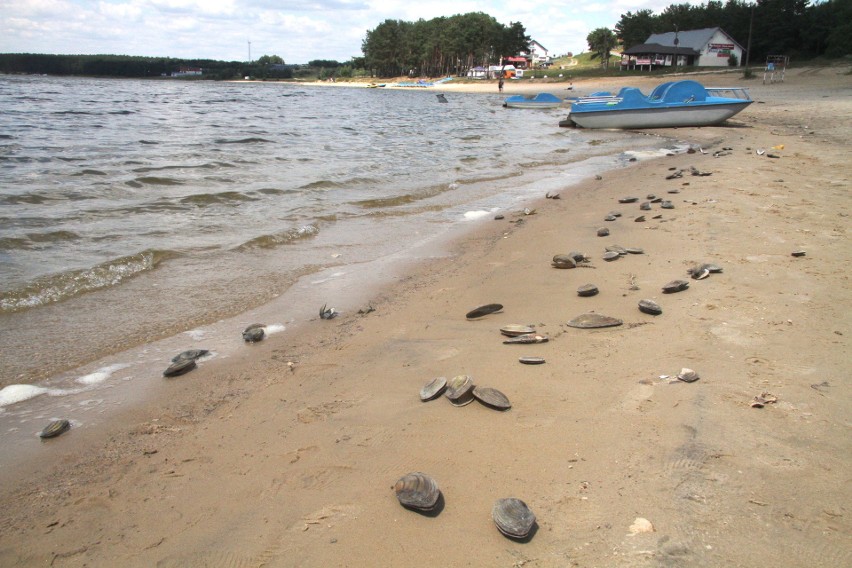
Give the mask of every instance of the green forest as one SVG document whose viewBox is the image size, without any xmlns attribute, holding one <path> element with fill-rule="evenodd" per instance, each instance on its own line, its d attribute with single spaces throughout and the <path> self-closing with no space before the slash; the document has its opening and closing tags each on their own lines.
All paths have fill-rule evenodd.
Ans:
<svg viewBox="0 0 852 568">
<path fill-rule="evenodd" d="M 204 79 L 223 80 L 247 76 L 263 79 L 350 77 L 356 75 L 391 77 L 411 74 L 429 77 L 463 75 L 472 67 L 499 64 L 501 58 L 528 51 L 531 39 L 522 23 L 513 21 L 506 27 L 487 14 L 476 12 L 413 22 L 386 20 L 367 32 L 362 44 L 363 55 L 346 62 L 319 60 L 303 65 L 286 65 L 279 56 L 264 56 L 253 62 L 246 62 L 111 55 L 0 54 L 0 73 L 22 73 L 117 77 L 165 77 L 182 67 L 202 67 Z M 719 26 L 750 51 L 747 57 L 754 65 L 770 54 L 790 55 L 794 61 L 819 57 L 844 57 L 852 52 L 852 0 L 829 0 L 818 2 L 807 0 L 730 0 L 724 1 L 711 0 L 702 5 L 672 4 L 658 14 L 646 9 L 622 14 L 612 31 L 623 49 L 643 43 L 650 34 Z"/>
</svg>

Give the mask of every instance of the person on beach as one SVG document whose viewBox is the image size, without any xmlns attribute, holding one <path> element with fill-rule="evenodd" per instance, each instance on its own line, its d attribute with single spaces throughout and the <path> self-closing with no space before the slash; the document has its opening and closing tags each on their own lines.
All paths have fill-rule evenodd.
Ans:
<svg viewBox="0 0 852 568">
<path fill-rule="evenodd" d="M 504 84 L 504 79 L 502 75 L 499 79 L 498 84 L 498 90 L 501 94 L 503 92 Z"/>
</svg>

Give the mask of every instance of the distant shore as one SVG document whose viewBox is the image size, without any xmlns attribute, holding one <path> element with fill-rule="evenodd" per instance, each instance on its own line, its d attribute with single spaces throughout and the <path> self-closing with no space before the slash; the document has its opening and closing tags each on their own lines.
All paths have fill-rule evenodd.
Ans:
<svg viewBox="0 0 852 568">
<path fill-rule="evenodd" d="M 299 336 L 278 333 L 241 356 L 211 363 L 168 383 L 166 395 L 135 409 L 103 433 L 52 440 L 57 452 L 1 486 L 0 563 L 5 566 L 531 566 L 843 566 L 852 562 L 850 384 L 847 380 L 852 318 L 848 283 L 852 124 L 852 76 L 848 66 L 792 69 L 782 84 L 742 81 L 738 74 L 689 76 L 709 86 L 746 86 L 756 102 L 722 127 L 648 132 L 686 141 L 692 150 L 587 179 L 531 206 L 482 225 L 453 245 L 451 256 L 426 262 L 391 286 L 375 292 L 371 312 L 309 322 Z M 418 390 L 434 377 L 464 375 L 506 394 L 513 407 L 502 413 L 475 402 L 459 409 L 442 399 L 421 403 Z M 438 510 L 423 514 L 401 507 L 391 488 L 400 477 L 417 470 L 435 477 L 443 495 Z M 536 529 L 526 541 L 509 540 L 496 530 L 490 514 L 496 498 L 522 498 L 537 516 Z M 574 79 L 575 94 L 633 85 L 646 91 L 661 78 Z M 509 324 L 533 325 L 548 343 L 505 346 L 499 328 Z M 566 325 L 579 314 L 593 313 L 622 319 L 622 326 L 592 330 Z M 504 94 L 540 91 L 566 93 L 566 83 L 507 82 Z M 496 83 L 449 83 L 427 89 L 447 93 L 497 93 Z M 675 209 L 641 210 L 618 199 L 650 195 L 672 200 Z M 582 251 L 591 261 L 568 271 L 551 267 L 553 255 Z M 504 310 L 472 321 L 464 318 L 470 309 L 498 301 Z M 710 261 L 724 270 L 693 281 L 686 270 Z M 607 263 L 601 255 L 614 244 L 642 250 Z M 639 312 L 638 300 L 652 299 L 664 308 L 658 317 Z M 683 292 L 663 295 L 662 286 L 675 278 L 689 282 Z M 676 378 L 683 368 L 694 369 L 701 378 L 689 384 Z M 598 295 L 580 298 L 577 288 L 595 283 Z M 520 356 L 544 357 L 544 365 L 521 365 Z M 606 140 L 607 131 L 581 131 L 592 140 Z M 355 86 L 321 82 L 310 86 Z"/>
</svg>

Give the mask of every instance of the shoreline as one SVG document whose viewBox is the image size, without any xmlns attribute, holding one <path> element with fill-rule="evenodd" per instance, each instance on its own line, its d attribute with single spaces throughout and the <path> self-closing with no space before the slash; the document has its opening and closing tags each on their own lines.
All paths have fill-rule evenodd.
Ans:
<svg viewBox="0 0 852 568">
<path fill-rule="evenodd" d="M 842 383 L 851 319 L 835 306 L 849 306 L 842 268 L 850 255 L 838 214 L 848 214 L 849 136 L 838 117 L 849 117 L 849 100 L 826 100 L 818 112 L 806 108 L 817 88 L 788 73 L 787 84 L 760 88 L 764 96 L 785 95 L 735 117 L 732 126 L 687 132 L 693 144 L 734 149 L 719 158 L 699 153 L 660 158 L 582 182 L 556 200 L 539 200 L 535 215 L 482 224 L 451 246 L 452 254 L 418 266 L 375 295 L 375 313 L 307 322 L 297 337 L 277 333 L 242 356 L 208 365 L 165 384 L 162 394 L 91 437 L 69 435 L 47 443 L 53 451 L 25 483 L 4 478 L 3 564 L 110 565 L 216 565 L 231 559 L 278 565 L 371 565 L 379 538 L 406 544 L 381 550 L 389 565 L 457 564 L 508 565 L 521 560 L 539 565 L 648 565 L 685 559 L 692 565 L 753 564 L 769 559 L 786 566 L 808 557 L 816 565 L 841 565 L 852 553 L 842 536 L 850 530 L 849 514 L 837 496 L 850 496 L 842 474 L 849 464 L 848 384 Z M 433 376 L 471 374 L 476 383 L 505 391 L 515 406 L 507 413 L 417 400 L 416 391 Z M 402 510 L 388 488 L 401 474 L 423 470 L 438 478 L 447 505 L 434 519 Z M 539 531 L 527 544 L 515 544 L 496 533 L 488 515 L 494 498 L 513 495 L 525 500 L 538 515 Z M 657 222 L 633 223 L 631 206 L 617 204 L 618 196 L 660 193 L 679 188 L 674 210 Z M 495 328 L 508 323 L 535 323 L 552 341 L 529 348 L 502 345 Z M 658 287 L 704 261 L 720 263 L 725 270 L 675 295 L 662 296 Z M 563 324 L 587 309 L 623 318 L 626 324 L 612 330 L 582 331 Z M 570 250 L 585 251 L 595 269 L 554 270 L 549 257 Z M 642 246 L 646 253 L 606 263 L 600 259 L 604 245 Z M 505 304 L 504 313 L 465 322 L 466 309 L 495 301 Z M 658 377 L 685 367 L 700 371 L 698 383 L 669 384 Z M 635 302 L 646 296 L 666 305 L 658 318 L 638 313 Z M 750 399 L 764 390 L 778 396 L 778 403 L 759 410 L 747 407 Z M 671 168 L 687 170 L 691 165 L 712 175 L 665 180 Z M 602 289 L 596 298 L 576 298 L 574 289 L 589 280 Z M 659 533 L 630 533 L 634 517 L 647 517 Z M 518 355 L 545 355 L 547 364 L 533 368 L 516 364 Z M 780 161 L 757 156 L 754 150 L 784 143 Z M 624 216 L 610 225 L 602 217 L 618 207 Z M 837 78 L 838 93 L 852 84 L 848 75 Z M 594 232 L 606 224 L 613 236 L 600 239 Z M 799 247 L 808 252 L 801 260 L 788 256 Z M 776 538 L 786 539 L 784 550 L 772 546 Z M 686 129 L 667 132 L 683 139 Z M 819 73 L 803 77 L 817 84 Z"/>
</svg>

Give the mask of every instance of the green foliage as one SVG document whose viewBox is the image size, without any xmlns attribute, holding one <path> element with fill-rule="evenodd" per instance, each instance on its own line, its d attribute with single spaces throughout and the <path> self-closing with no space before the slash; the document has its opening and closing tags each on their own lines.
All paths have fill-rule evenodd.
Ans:
<svg viewBox="0 0 852 568">
<path fill-rule="evenodd" d="M 728 58 L 727 63 L 729 67 L 737 67 L 739 62 L 738 63 L 738 59 L 736 55 L 732 53 L 733 54 L 730 54 Z"/>
<path fill-rule="evenodd" d="M 613 31 L 607 28 L 597 28 L 587 35 L 587 41 L 591 50 L 598 54 L 604 68 L 608 68 L 609 64 L 610 53 L 617 43 L 617 39 Z"/>
<path fill-rule="evenodd" d="M 852 0 L 829 0 L 820 2 L 808 0 L 757 0 L 753 2 L 745 0 L 708 0 L 705 5 L 672 4 L 656 15 L 649 10 L 623 13 L 614 28 L 625 49 L 644 43 L 651 34 L 715 27 L 720 27 L 746 49 L 751 35 L 751 53 L 746 56 L 750 62 L 764 61 L 767 55 L 778 54 L 812 57 L 822 55 L 836 58 L 852 52 L 852 6 Z"/>
<path fill-rule="evenodd" d="M 513 22 L 506 27 L 487 14 L 477 12 L 412 22 L 397 20 L 386 20 L 368 32 L 362 43 L 365 67 L 377 75 L 385 77 L 413 74 L 430 76 L 461 75 L 469 68 L 479 65 L 497 64 L 501 57 L 513 56 L 529 50 L 530 39 L 521 23 Z"/>
<path fill-rule="evenodd" d="M 264 55 L 257 59 L 256 63 L 260 65 L 268 65 L 273 64 L 282 65 L 286 62 L 279 56 L 275 55 L 270 56 Z"/>
</svg>

